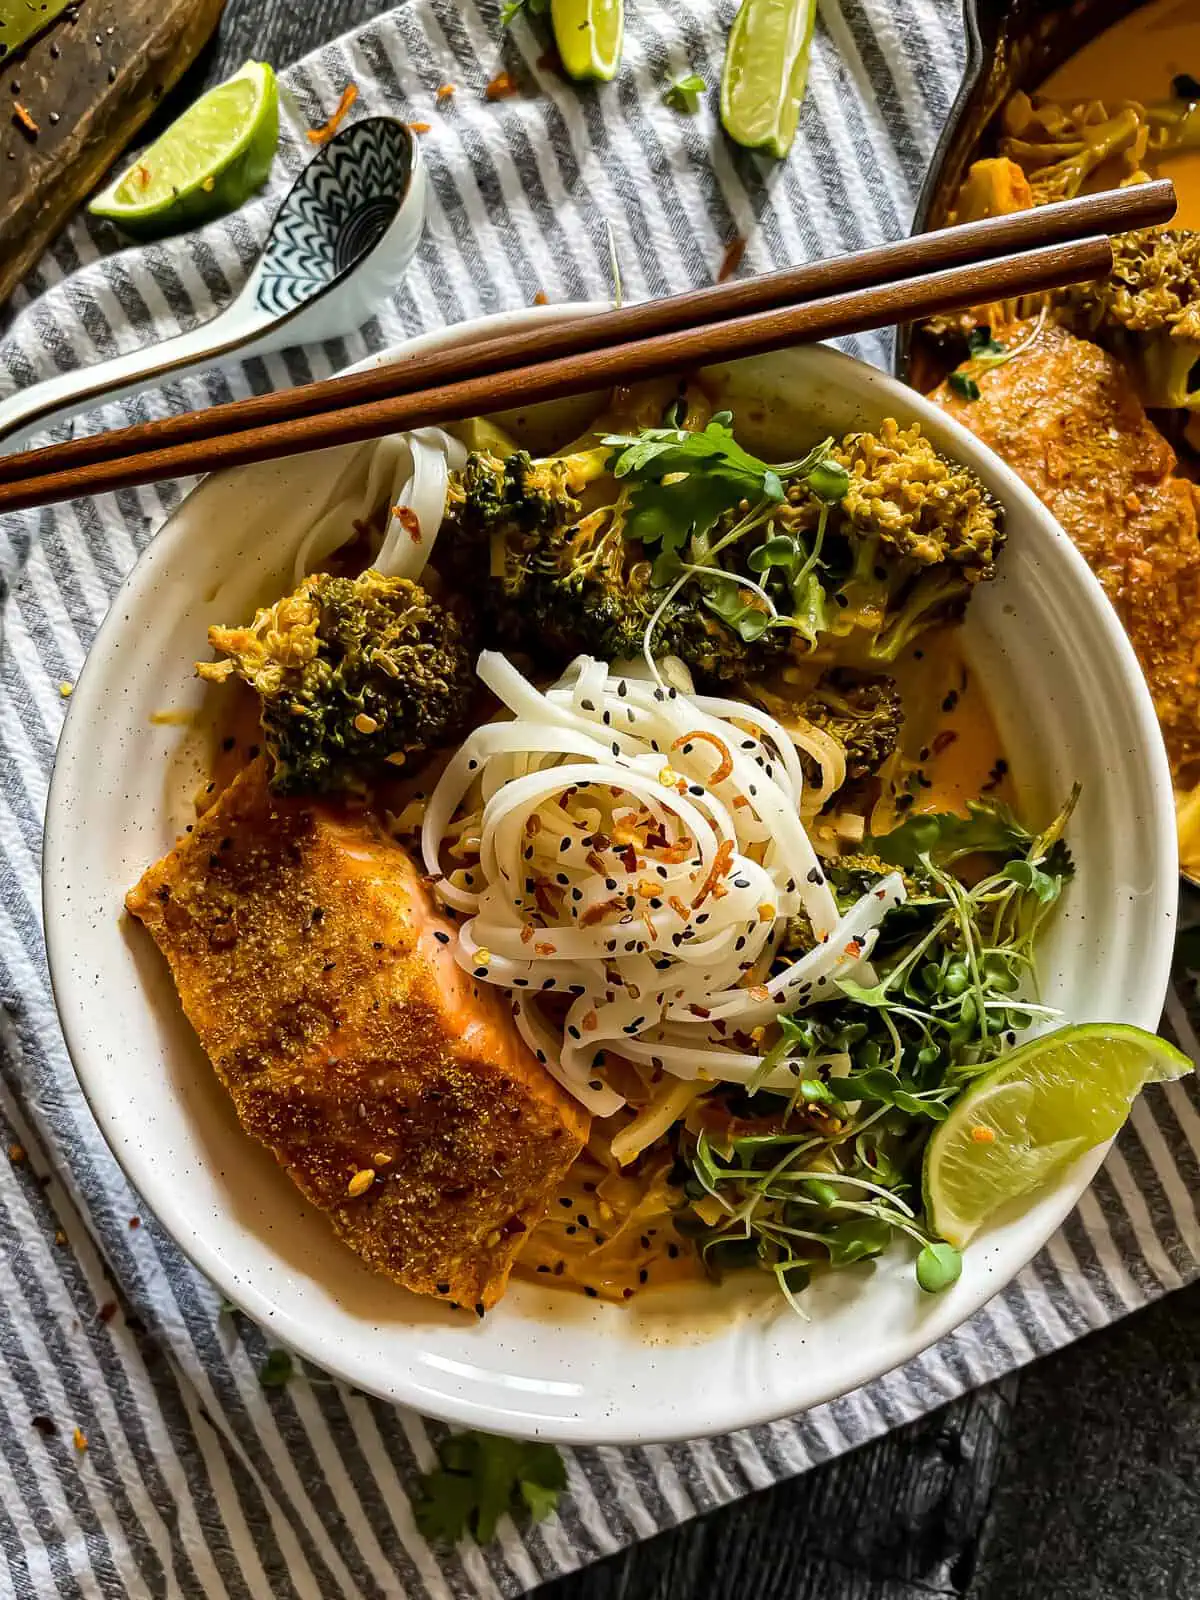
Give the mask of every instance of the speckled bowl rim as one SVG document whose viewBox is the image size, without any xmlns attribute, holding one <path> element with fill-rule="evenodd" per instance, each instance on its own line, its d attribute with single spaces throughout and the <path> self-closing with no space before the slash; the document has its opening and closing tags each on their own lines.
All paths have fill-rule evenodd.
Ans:
<svg viewBox="0 0 1200 1600">
<path fill-rule="evenodd" d="M 857 1348 L 836 1374 L 798 1377 L 729 1403 L 716 1384 L 693 1393 L 670 1416 L 639 1417 L 616 1397 L 599 1394 L 580 1413 L 567 1406 L 535 1414 L 500 1387 L 488 1401 L 422 1382 L 414 1372 L 382 1371 L 378 1363 L 229 1273 L 219 1252 L 188 1233 L 185 1199 L 159 1180 L 146 1162 L 146 1149 L 115 1116 L 105 1094 L 105 1059 L 71 965 L 77 931 L 71 926 L 67 864 L 74 847 L 71 809 L 96 723 L 91 683 L 103 658 L 125 625 L 125 598 L 168 549 L 173 516 L 142 554 L 97 633 L 69 705 L 48 797 L 44 856 L 43 903 L 51 980 L 70 1055 L 87 1102 L 126 1177 L 200 1271 L 259 1323 L 305 1358 L 355 1386 L 455 1424 L 554 1440 L 561 1443 L 650 1443 L 715 1434 L 771 1421 L 836 1398 L 905 1363 L 962 1324 L 1014 1278 L 1063 1223 L 1104 1159 L 1104 1148 L 1090 1153 L 1034 1206 L 1019 1249 L 1008 1251 L 1003 1272 L 928 1302 L 917 1329 Z M 1066 536 L 1026 486 L 960 425 L 895 380 L 828 348 L 809 353 L 832 384 L 864 385 L 894 414 L 923 422 L 949 436 L 960 459 L 984 473 L 1066 584 L 1072 585 L 1118 669 L 1138 738 L 1128 757 L 1146 763 L 1155 804 L 1139 846 L 1153 868 L 1141 968 L 1149 973 L 1140 1002 L 1120 1019 L 1155 1028 L 1167 987 L 1175 924 L 1176 845 L 1169 770 L 1151 699 L 1128 641 L 1102 591 Z M 376 365 L 546 322 L 593 314 L 603 308 L 595 303 L 530 309 L 436 332 L 379 354 L 363 365 Z M 869 1294 L 861 1308 L 869 1316 Z"/>
</svg>

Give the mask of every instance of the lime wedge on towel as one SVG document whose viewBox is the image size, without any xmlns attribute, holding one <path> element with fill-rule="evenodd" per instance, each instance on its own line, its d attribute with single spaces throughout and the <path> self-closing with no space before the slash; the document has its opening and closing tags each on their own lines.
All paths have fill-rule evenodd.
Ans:
<svg viewBox="0 0 1200 1600">
<path fill-rule="evenodd" d="M 751 149 L 762 149 L 782 159 L 792 145 L 807 81 L 810 51 L 818 0 L 743 0 L 728 37 L 721 87 L 720 113 L 723 128 L 732 140 Z"/>
<path fill-rule="evenodd" d="M 1147 1083 L 1172 1081 L 1194 1070 L 1191 1060 L 1158 1036 L 1128 1025 L 1093 1024 L 1060 1028 L 1012 1051 L 973 1083 L 931 1137 L 924 1159 L 925 1211 L 934 1232 L 961 1249 L 999 1207 L 1036 1189 L 1088 1150 L 1112 1138 L 1122 1126 L 1138 1093 Z"/>
<path fill-rule="evenodd" d="M 615 75 L 621 60 L 624 17 L 623 0 L 551 0 L 551 18 L 555 40 L 564 68 L 572 79 L 610 81 Z"/>
<path fill-rule="evenodd" d="M 112 220 L 137 238 L 150 238 L 190 228 L 239 208 L 267 178 L 279 138 L 278 93 L 274 71 L 266 63 L 248 62 L 236 75 L 207 92 L 187 110 L 139 158 L 90 204 L 91 214 Z"/>
</svg>

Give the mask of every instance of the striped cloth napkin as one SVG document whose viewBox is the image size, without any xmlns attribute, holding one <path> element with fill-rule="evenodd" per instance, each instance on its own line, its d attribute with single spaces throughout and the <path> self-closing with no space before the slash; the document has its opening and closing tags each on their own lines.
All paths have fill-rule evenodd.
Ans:
<svg viewBox="0 0 1200 1600">
<path fill-rule="evenodd" d="M 6 597 L 0 679 L 0 1133 L 9 1160 L 0 1160 L 0 1534 L 8 1565 L 0 1590 L 22 1596 L 133 1595 L 341 1597 L 508 1595 L 841 1452 L 1125 1313 L 1195 1275 L 1200 1247 L 1195 1209 L 1200 1120 L 1190 1087 L 1148 1094 L 1077 1214 L 1019 1280 L 955 1335 L 900 1372 L 806 1416 L 714 1441 L 660 1448 L 580 1450 L 569 1455 L 570 1490 L 558 1515 L 528 1532 L 505 1525 L 492 1546 L 433 1552 L 416 1533 L 407 1495 L 417 1471 L 432 1465 L 436 1426 L 339 1385 L 302 1378 L 268 1391 L 258 1381 L 267 1341 L 243 1317 L 231 1315 L 140 1206 L 94 1128 L 73 1076 L 51 1005 L 39 918 L 38 861 L 48 778 L 69 684 L 122 577 L 189 485 L 179 482 L 0 521 L 0 566 Z M 237 376 L 184 382 L 86 421 L 109 426 L 320 376 L 403 334 L 534 300 L 596 297 L 608 293 L 611 225 L 628 296 L 656 295 L 710 282 L 737 239 L 750 272 L 858 247 L 906 232 L 918 185 L 962 72 L 961 0 L 823 0 L 800 137 L 783 165 L 736 151 L 718 135 L 711 103 L 690 119 L 663 106 L 665 82 L 693 69 L 715 85 L 734 0 L 638 0 L 619 81 L 597 91 L 567 85 L 542 64 L 544 44 L 524 20 L 502 37 L 495 10 L 468 0 L 412 0 L 286 74 L 287 133 L 277 175 L 281 187 L 308 151 L 301 129 L 323 123 L 351 80 L 362 112 L 391 111 L 421 124 L 432 179 L 429 231 L 417 262 L 377 319 L 343 344 L 248 364 Z M 0 342 L 0 391 L 152 342 L 209 315 L 242 283 L 271 216 L 273 197 L 260 197 L 236 217 L 188 238 L 107 257 L 112 240 L 79 220 L 16 297 Z M 1196 1050 L 1195 982 L 1182 970 L 1167 1011 L 1174 1036 Z M 528 90 L 490 104 L 484 86 L 505 65 Z M 855 354 L 883 363 L 884 336 L 848 341 Z"/>
</svg>

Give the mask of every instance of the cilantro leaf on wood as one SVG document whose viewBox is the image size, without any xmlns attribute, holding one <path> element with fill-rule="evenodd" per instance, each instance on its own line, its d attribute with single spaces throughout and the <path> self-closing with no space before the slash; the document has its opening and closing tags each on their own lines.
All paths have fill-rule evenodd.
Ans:
<svg viewBox="0 0 1200 1600">
<path fill-rule="evenodd" d="M 438 1448 L 439 1467 L 421 1477 L 413 1510 L 420 1531 L 432 1542 L 451 1543 L 470 1533 L 480 1544 L 490 1542 L 503 1515 L 528 1516 L 537 1521 L 552 1513 L 567 1482 L 566 1467 L 555 1447 L 471 1431 L 450 1435 Z"/>
</svg>

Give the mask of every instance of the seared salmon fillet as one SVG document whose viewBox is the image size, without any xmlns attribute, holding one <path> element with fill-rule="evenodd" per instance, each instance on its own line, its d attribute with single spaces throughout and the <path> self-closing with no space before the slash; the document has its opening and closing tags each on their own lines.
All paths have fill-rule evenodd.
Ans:
<svg viewBox="0 0 1200 1600">
<path fill-rule="evenodd" d="M 587 1136 L 587 1114 L 551 1078 L 520 1039 L 503 995 L 465 974 L 449 953 L 455 927 L 436 910 L 412 860 L 366 811 L 272 796 L 262 760 L 245 769 L 197 824 L 127 895 L 127 909 L 145 924 L 170 964 L 182 1004 L 247 1130 L 271 1149 L 306 1196 L 329 1215 L 337 1232 L 368 1264 L 412 1289 L 482 1311 L 499 1299 L 524 1236 L 537 1221 Z"/>
<path fill-rule="evenodd" d="M 1102 349 L 1050 324 L 1029 348 L 981 378 L 978 399 L 967 399 L 945 383 L 932 397 L 990 446 L 1023 478 L 1061 524 L 1103 585 L 1129 636 L 1149 684 L 1175 774 L 1194 770 L 1200 751 L 1200 488 L 1175 474 L 1177 459 L 1169 444 L 1147 416 L 1120 365 Z M 1033 329 L 1027 321 L 996 330 L 995 338 L 1014 349 Z"/>
</svg>

